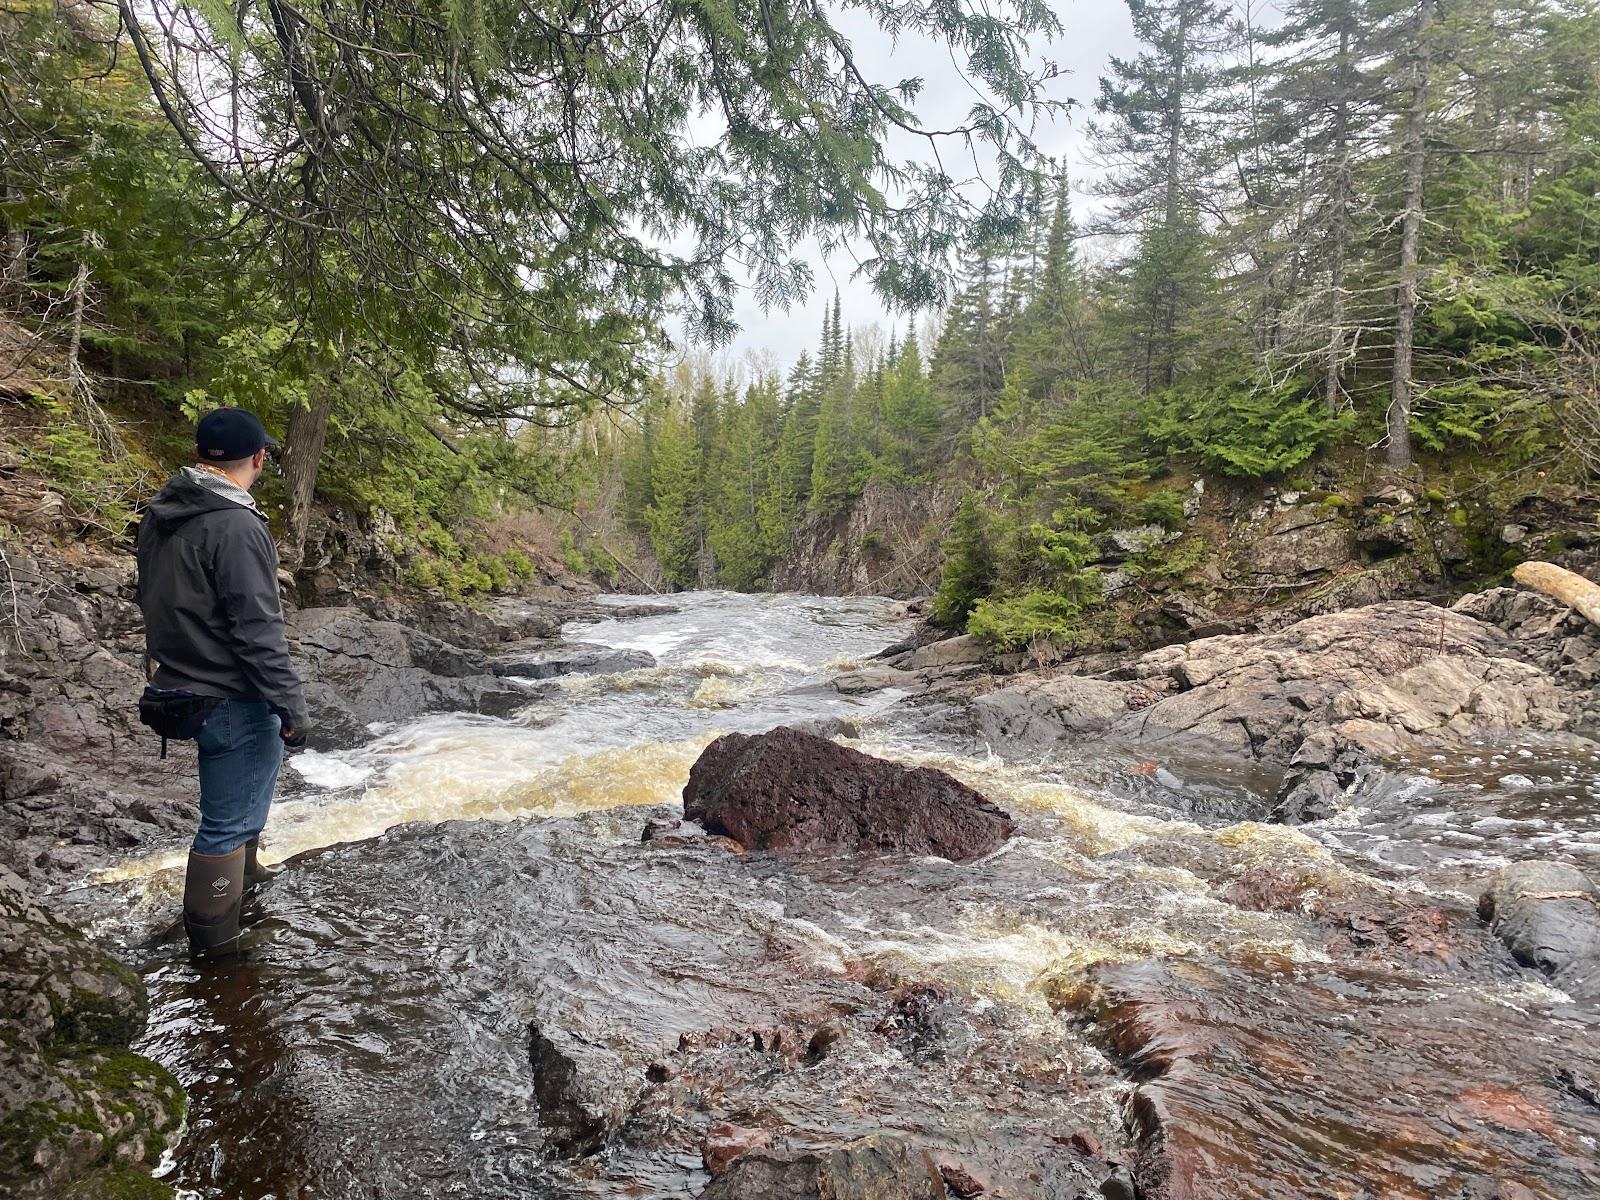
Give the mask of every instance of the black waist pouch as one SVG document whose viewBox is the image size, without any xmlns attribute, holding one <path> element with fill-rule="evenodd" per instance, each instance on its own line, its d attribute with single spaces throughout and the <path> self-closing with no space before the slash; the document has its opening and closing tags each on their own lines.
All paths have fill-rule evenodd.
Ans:
<svg viewBox="0 0 1600 1200">
<path fill-rule="evenodd" d="M 150 728 L 162 738 L 161 758 L 165 758 L 167 740 L 189 740 L 195 738 L 203 728 L 212 711 L 222 702 L 220 698 L 200 695 L 181 690 L 164 690 L 147 685 L 138 701 L 140 722 Z"/>
</svg>

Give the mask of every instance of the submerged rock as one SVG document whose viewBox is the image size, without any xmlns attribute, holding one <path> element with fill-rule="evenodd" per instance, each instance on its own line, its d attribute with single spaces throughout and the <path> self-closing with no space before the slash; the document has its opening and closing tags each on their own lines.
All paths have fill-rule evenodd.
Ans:
<svg viewBox="0 0 1600 1200">
<path fill-rule="evenodd" d="M 721 1174 L 740 1156 L 754 1150 L 767 1148 L 771 1140 L 770 1134 L 763 1130 L 747 1128 L 720 1121 L 708 1128 L 702 1139 L 701 1147 L 703 1164 L 710 1175 L 715 1177 Z"/>
<path fill-rule="evenodd" d="M 534 1022 L 529 1029 L 529 1055 L 540 1119 L 549 1146 L 559 1154 L 576 1157 L 595 1153 L 602 1148 L 622 1122 L 639 1089 L 620 1056 L 607 1047 L 579 1038 L 552 1022 Z"/>
<path fill-rule="evenodd" d="M 513 651 L 497 656 L 490 665 L 497 675 L 542 679 L 566 675 L 594 675 L 615 674 L 654 667 L 657 659 L 646 651 L 586 643 L 560 643 Z"/>
<path fill-rule="evenodd" d="M 1357 965 L 1298 963 L 1270 956 L 1241 956 L 1235 961 L 1168 960 L 1096 964 L 1061 1002 L 1090 1019 L 1092 1036 L 1120 1059 L 1136 1082 L 1125 1113 L 1140 1146 L 1133 1174 L 1140 1200 L 1283 1200 L 1290 1197 L 1383 1196 L 1408 1200 L 1479 1195 L 1564 1200 L 1595 1194 L 1592 1141 L 1600 1132 L 1600 1112 L 1559 1081 L 1600 1065 L 1590 1030 L 1525 1011 L 1477 989 L 1437 987 L 1437 980 Z"/>
<path fill-rule="evenodd" d="M 792 1152 L 754 1151 L 740 1156 L 701 1193 L 701 1200 L 944 1200 L 947 1193 L 938 1166 L 923 1152 L 912 1149 L 902 1138 L 875 1134 L 823 1152 Z"/>
<path fill-rule="evenodd" d="M 1520 963 L 1544 972 L 1554 984 L 1578 998 L 1600 998 L 1600 888 L 1578 868 L 1561 863 L 1535 860 L 1515 863 L 1502 869 L 1480 901 L 1480 914 Z"/>
<path fill-rule="evenodd" d="M 1015 827 L 1009 815 L 970 788 L 941 771 L 887 762 L 793 728 L 781 727 L 760 735 L 727 734 L 713 742 L 694 765 L 683 794 L 685 817 L 750 848 L 789 853 L 833 855 L 851 853 L 933 855 L 964 863 L 992 853 L 1007 841 Z"/>
<path fill-rule="evenodd" d="M 16 876 L 0 867 L 0 1194 L 11 1196 L 166 1196 L 171 1192 L 149 1175 L 177 1134 L 184 1113 L 184 1095 L 176 1080 L 161 1066 L 127 1050 L 146 1022 L 145 988 L 129 969 L 37 908 Z"/>
</svg>

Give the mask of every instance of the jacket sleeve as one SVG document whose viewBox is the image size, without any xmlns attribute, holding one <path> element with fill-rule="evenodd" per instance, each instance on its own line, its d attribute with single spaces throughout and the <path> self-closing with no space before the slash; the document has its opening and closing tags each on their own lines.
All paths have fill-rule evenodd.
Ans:
<svg viewBox="0 0 1600 1200">
<path fill-rule="evenodd" d="M 213 577 L 234 651 L 247 682 L 278 714 L 286 726 L 301 727 L 309 722 L 303 684 L 291 663 L 286 640 L 276 572 L 277 555 L 265 523 L 251 513 L 248 520 L 231 520 L 229 534 L 219 543 L 213 563 Z"/>
</svg>

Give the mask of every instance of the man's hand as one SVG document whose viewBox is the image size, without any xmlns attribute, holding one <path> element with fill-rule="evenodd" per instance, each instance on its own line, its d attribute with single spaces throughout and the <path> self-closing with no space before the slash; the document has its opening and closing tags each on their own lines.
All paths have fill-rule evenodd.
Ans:
<svg viewBox="0 0 1600 1200">
<path fill-rule="evenodd" d="M 305 726 L 298 726 L 282 725 L 280 729 L 280 737 L 286 747 L 293 749 L 303 748 L 306 743 L 307 730 Z"/>
</svg>

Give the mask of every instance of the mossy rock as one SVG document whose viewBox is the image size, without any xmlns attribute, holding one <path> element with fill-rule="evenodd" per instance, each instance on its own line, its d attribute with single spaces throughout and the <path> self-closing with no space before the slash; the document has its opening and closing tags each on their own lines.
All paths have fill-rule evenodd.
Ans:
<svg viewBox="0 0 1600 1200">
<path fill-rule="evenodd" d="M 148 1175 L 182 1127 L 187 1100 L 171 1072 L 126 1048 L 144 1026 L 147 1002 L 140 978 L 111 955 L 40 909 L 14 875 L 0 870 L 0 942 L 7 954 L 0 966 L 0 1068 L 6 1080 L 0 1091 L 0 1195 L 23 1197 L 169 1197 L 172 1191 Z"/>
</svg>

